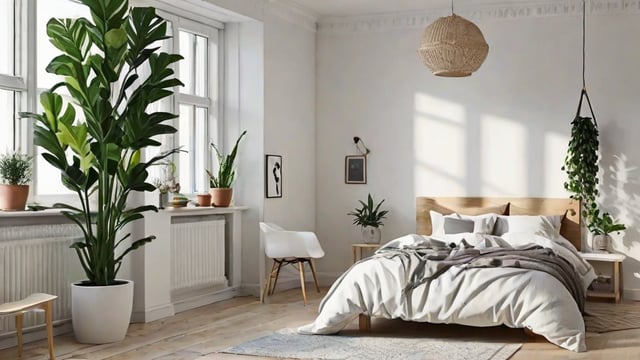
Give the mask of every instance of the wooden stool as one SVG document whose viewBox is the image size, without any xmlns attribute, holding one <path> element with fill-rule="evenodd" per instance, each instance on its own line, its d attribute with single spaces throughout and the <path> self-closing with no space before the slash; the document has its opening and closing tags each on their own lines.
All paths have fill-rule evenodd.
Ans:
<svg viewBox="0 0 640 360">
<path fill-rule="evenodd" d="M 53 345 L 52 305 L 52 301 L 56 299 L 57 296 L 41 293 L 35 293 L 37 294 L 32 294 L 22 300 L 3 304 L 0 304 L 0 316 L 16 314 L 15 320 L 18 343 L 18 356 L 22 358 L 22 326 L 23 314 L 28 311 L 39 309 L 44 310 L 45 314 L 50 360 L 55 360 Z"/>
</svg>

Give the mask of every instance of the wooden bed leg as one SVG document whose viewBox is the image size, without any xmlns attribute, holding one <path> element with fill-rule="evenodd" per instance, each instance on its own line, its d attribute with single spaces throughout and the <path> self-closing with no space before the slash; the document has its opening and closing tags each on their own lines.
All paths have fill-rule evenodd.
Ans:
<svg viewBox="0 0 640 360">
<path fill-rule="evenodd" d="M 362 331 L 370 331 L 371 329 L 371 320 L 370 316 L 364 314 L 360 314 L 359 317 L 359 330 Z"/>
<path fill-rule="evenodd" d="M 537 334 L 536 334 L 528 328 L 526 327 L 524 327 L 523 330 L 525 334 L 526 335 L 531 338 L 534 338 L 538 336 Z"/>
</svg>

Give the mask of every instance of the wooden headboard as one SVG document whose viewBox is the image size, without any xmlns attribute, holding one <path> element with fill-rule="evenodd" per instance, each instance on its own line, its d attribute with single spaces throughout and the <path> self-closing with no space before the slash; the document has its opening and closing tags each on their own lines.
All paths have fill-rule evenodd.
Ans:
<svg viewBox="0 0 640 360">
<path fill-rule="evenodd" d="M 430 235 L 432 231 L 431 222 L 429 211 L 433 210 L 443 214 L 458 213 L 472 215 L 491 212 L 506 215 L 565 215 L 562 224 L 560 233 L 566 238 L 580 251 L 582 242 L 581 231 L 580 202 L 575 200 L 562 198 L 503 198 L 481 197 L 416 197 L 416 234 Z"/>
</svg>

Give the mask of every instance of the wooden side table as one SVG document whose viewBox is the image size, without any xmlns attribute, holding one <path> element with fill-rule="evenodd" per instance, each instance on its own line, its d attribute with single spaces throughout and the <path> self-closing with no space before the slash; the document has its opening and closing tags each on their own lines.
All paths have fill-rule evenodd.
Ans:
<svg viewBox="0 0 640 360">
<path fill-rule="evenodd" d="M 622 297 L 623 288 L 622 273 L 622 263 L 626 256 L 621 254 L 603 253 L 580 253 L 584 259 L 590 262 L 606 262 L 611 263 L 613 267 L 612 278 L 613 288 L 611 292 L 592 290 L 588 291 L 587 296 L 595 298 L 607 298 L 614 299 L 617 304 Z"/>
<path fill-rule="evenodd" d="M 355 243 L 357 244 L 352 244 L 352 263 L 354 263 L 361 259 L 362 259 L 362 255 L 363 249 L 368 249 L 366 250 L 374 251 L 381 247 L 381 244 L 375 244 Z"/>
</svg>

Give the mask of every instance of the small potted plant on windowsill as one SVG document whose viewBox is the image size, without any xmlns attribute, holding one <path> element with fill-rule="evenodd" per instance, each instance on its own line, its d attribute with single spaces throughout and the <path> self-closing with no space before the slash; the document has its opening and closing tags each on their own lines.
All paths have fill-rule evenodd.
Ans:
<svg viewBox="0 0 640 360">
<path fill-rule="evenodd" d="M 374 202 L 370 193 L 368 196 L 367 203 L 360 200 L 359 201 L 362 207 L 348 213 L 350 215 L 354 217 L 353 224 L 361 226 L 362 230 L 363 243 L 371 243 L 375 244 L 380 243 L 381 237 L 381 232 L 380 228 L 383 224 L 382 219 L 386 218 L 387 210 L 380 210 L 381 205 L 384 203 L 384 199 L 374 206 Z"/>
<path fill-rule="evenodd" d="M 0 156 L 0 177 L 2 181 L 0 185 L 0 210 L 9 211 L 13 211 L 24 210 L 25 208 L 29 192 L 29 185 L 32 175 L 32 157 L 15 152 Z"/>
<path fill-rule="evenodd" d="M 231 202 L 233 194 L 233 190 L 231 187 L 235 179 L 235 172 L 234 163 L 237 153 L 239 142 L 248 131 L 244 130 L 237 140 L 230 154 L 224 156 L 212 142 L 210 145 L 215 150 L 218 163 L 218 172 L 214 175 L 208 169 L 206 171 L 209 177 L 211 200 L 211 205 L 218 207 L 228 207 Z"/>
<path fill-rule="evenodd" d="M 625 225 L 620 223 L 616 223 L 608 212 L 604 212 L 601 217 L 599 209 L 594 209 L 592 214 L 591 221 L 587 226 L 590 232 L 594 235 L 593 240 L 593 251 L 608 252 L 611 247 L 612 240 L 609 234 L 614 232 L 618 233 L 626 229 Z"/>
</svg>

